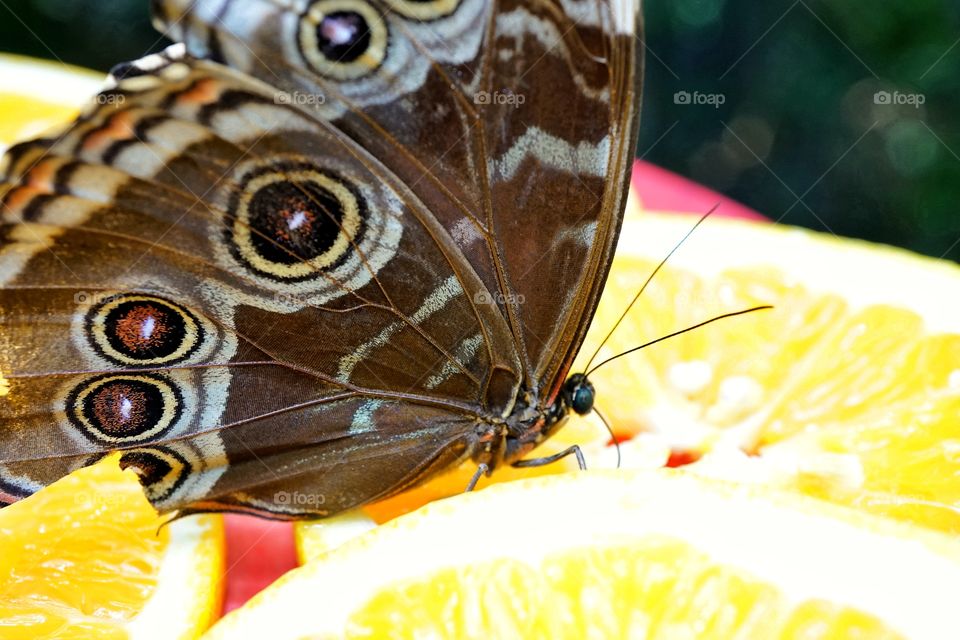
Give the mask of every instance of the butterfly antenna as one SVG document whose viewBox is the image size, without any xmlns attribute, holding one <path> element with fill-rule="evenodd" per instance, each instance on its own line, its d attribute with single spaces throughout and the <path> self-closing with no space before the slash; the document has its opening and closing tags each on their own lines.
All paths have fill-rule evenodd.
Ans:
<svg viewBox="0 0 960 640">
<path fill-rule="evenodd" d="M 617 460 L 616 469 L 620 469 L 621 465 L 621 451 L 620 444 L 610 424 L 600 411 L 595 406 L 593 410 L 595 412 L 603 423 L 611 437 L 611 440 L 616 448 Z"/>
<path fill-rule="evenodd" d="M 721 203 L 717 203 L 708 212 L 703 215 L 683 237 L 671 250 L 650 274 L 647 279 L 618 319 L 591 357 L 584 369 L 590 370 L 590 366 L 599 354 L 602 349 L 639 299 L 653 279 L 672 256 L 686 241 L 702 223 L 716 211 L 719 207 Z"/>
<path fill-rule="evenodd" d="M 596 370 L 617 359 L 658 343 L 705 326 L 718 321 L 763 310 L 773 309 L 773 305 L 762 305 L 747 309 L 729 313 L 723 314 L 697 324 L 661 337 L 613 356 L 603 361 L 588 371 L 584 375 L 589 378 Z"/>
</svg>

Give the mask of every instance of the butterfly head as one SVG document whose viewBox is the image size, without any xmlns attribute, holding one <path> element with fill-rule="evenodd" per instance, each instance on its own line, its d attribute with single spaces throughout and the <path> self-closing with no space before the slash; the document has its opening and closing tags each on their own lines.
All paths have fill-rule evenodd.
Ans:
<svg viewBox="0 0 960 640">
<path fill-rule="evenodd" d="M 573 411 L 579 415 L 585 415 L 590 413 L 593 409 L 595 398 L 595 389 L 591 383 L 584 374 L 574 374 L 566 381 L 562 392 L 565 402 Z"/>
</svg>

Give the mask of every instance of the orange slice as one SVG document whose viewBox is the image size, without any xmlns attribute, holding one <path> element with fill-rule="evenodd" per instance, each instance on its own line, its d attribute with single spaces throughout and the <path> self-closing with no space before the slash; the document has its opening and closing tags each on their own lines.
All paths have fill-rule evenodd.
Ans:
<svg viewBox="0 0 960 640">
<path fill-rule="evenodd" d="M 955 537 L 767 487 L 706 479 L 678 470 L 582 472 L 508 483 L 440 501 L 374 529 L 290 573 L 211 629 L 204 640 L 417 637 L 442 638 L 632 637 L 653 638 L 940 638 L 955 625 L 955 595 L 960 587 L 960 544 Z"/>
</svg>

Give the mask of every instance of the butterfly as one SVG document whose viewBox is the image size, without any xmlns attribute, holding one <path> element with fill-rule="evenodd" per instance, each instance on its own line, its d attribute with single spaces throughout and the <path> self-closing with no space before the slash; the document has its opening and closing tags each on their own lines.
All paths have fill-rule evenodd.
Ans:
<svg viewBox="0 0 960 640">
<path fill-rule="evenodd" d="M 570 371 L 600 298 L 620 229 L 637 133 L 642 51 L 639 0 L 153 0 L 157 27 L 179 45 L 113 69 L 106 87 L 68 128 L 10 148 L 0 164 L 0 448 L 0 491 L 8 500 L 27 496 L 72 471 L 119 451 L 121 467 L 135 469 L 151 503 L 161 512 L 235 511 L 282 519 L 328 516 L 396 493 L 470 459 L 484 472 L 523 461 L 573 413 L 590 412 L 595 392 L 587 377 Z"/>
</svg>

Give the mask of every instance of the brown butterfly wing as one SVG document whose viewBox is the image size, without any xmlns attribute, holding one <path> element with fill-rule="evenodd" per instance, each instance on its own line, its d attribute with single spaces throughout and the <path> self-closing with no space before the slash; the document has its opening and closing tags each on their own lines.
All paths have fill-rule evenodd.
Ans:
<svg viewBox="0 0 960 640">
<path fill-rule="evenodd" d="M 195 4 L 187 16 L 172 3 L 157 3 L 192 47 L 261 77 L 263 85 L 224 67 L 165 54 L 122 68 L 122 82 L 61 138 L 21 146 L 5 163 L 1 260 L 4 352 L 0 368 L 13 389 L 0 403 L 0 473 L 6 492 L 21 496 L 114 448 L 141 472 L 151 499 L 161 510 L 249 510 L 281 517 L 324 515 L 389 494 L 471 454 L 476 445 L 478 417 L 497 416 L 523 385 L 533 390 L 556 383 L 580 341 L 604 275 L 621 213 L 620 193 L 632 143 L 632 108 L 635 43 L 617 24 L 632 24 L 635 9 L 592 2 L 513 6 L 463 2 L 443 25 L 440 16 L 422 24 L 407 14 L 444 3 L 390 3 L 391 46 L 406 47 L 406 57 L 392 58 L 375 78 L 331 79 L 302 63 L 279 36 L 290 28 L 291 14 L 272 2 L 239 1 Z M 352 187 L 337 193 L 367 203 L 367 233 L 359 234 L 342 215 L 332 220 L 346 257 L 316 263 L 300 255 L 318 247 L 270 233 L 235 213 L 247 183 L 265 178 L 254 169 L 276 168 L 281 155 L 281 180 L 297 182 L 318 165 L 328 170 L 326 196 L 304 188 L 270 193 L 314 206 L 312 223 L 329 214 L 329 196 L 345 175 Z M 147 366 L 102 359 L 83 327 L 117 293 L 174 315 L 181 312 L 212 339 L 183 360 Z M 559 102 L 511 112 L 470 100 L 487 85 L 521 86 L 523 61 L 550 56 L 552 84 L 565 75 L 553 57 L 576 69 L 585 50 L 596 58 L 590 77 L 608 83 L 589 99 L 604 125 L 585 125 Z M 183 389 L 175 424 L 135 442 L 105 443 L 77 431 L 76 401 L 82 386 L 90 415 L 118 410 L 118 402 Z M 536 287 L 517 284 L 529 275 L 527 253 L 536 236 L 555 239 L 534 248 L 565 260 Z M 565 206 L 585 212 L 570 229 L 547 229 L 543 222 Z M 492 70 L 492 43 L 514 53 L 516 64 Z M 526 128 L 521 113 L 544 125 L 517 147 L 507 143 Z M 592 182 L 601 196 L 587 198 L 567 179 Z M 537 12 L 534 29 L 506 17 L 517 12 Z M 51 359 L 41 354 L 67 334 L 70 342 Z M 565 127 L 569 139 L 591 139 L 583 149 L 559 144 Z M 125 388 L 103 388 L 122 372 Z M 606 144 L 612 150 L 606 165 L 596 151 Z M 604 171 L 617 177 L 613 188 L 597 175 Z M 556 201 L 530 195 L 539 186 Z M 556 330 L 551 343 L 531 339 Z M 247 249 L 229 247 L 239 236 Z M 283 219 L 302 227 L 304 217 Z M 540 79 L 529 90 L 544 93 Z"/>
<path fill-rule="evenodd" d="M 488 107 L 485 111 L 485 143 L 492 204 L 490 226 L 503 272 L 507 311 L 526 354 L 528 384 L 540 390 L 547 404 L 552 401 L 584 339 L 605 282 L 621 224 L 637 131 L 642 47 L 637 26 L 637 5 L 628 0 L 621 2 L 504 3 L 486 55 Z M 498 55 L 513 46 L 513 56 Z M 507 97 L 494 101 L 495 92 Z"/>
<path fill-rule="evenodd" d="M 6 493 L 22 496 L 111 450 L 122 450 L 148 481 L 148 493 L 159 508 L 170 511 L 202 500 L 206 508 L 270 503 L 281 478 L 291 452 L 312 450 L 310 459 L 339 461 L 317 476 L 346 493 L 324 504 L 344 508 L 361 494 L 368 500 L 409 482 L 473 432 L 472 417 L 482 411 L 482 381 L 492 359 L 511 357 L 505 325 L 493 309 L 472 303 L 479 281 L 444 231 L 390 173 L 352 143 L 290 107 L 277 104 L 269 91 L 216 65 L 167 57 L 123 70 L 127 77 L 59 138 L 18 145 L 4 160 L 0 306 L 4 317 L 0 369 L 12 388 L 0 403 L 0 449 Z M 255 190 L 279 198 L 270 179 L 306 185 L 312 179 L 329 181 L 329 192 L 361 202 L 362 229 L 353 231 L 341 215 L 329 245 L 343 254 L 316 262 L 267 236 L 270 226 L 239 214 L 238 202 L 264 175 L 273 176 Z M 390 445 L 398 452 L 396 461 L 356 486 L 347 481 L 347 459 L 384 458 Z M 148 311 L 161 338 L 149 343 L 129 332 Z M 330 213 L 320 194 L 298 204 L 321 219 Z M 275 514 L 327 514 L 332 507 L 312 504 L 295 513 L 279 502 Z M 139 403 L 154 399 L 171 416 L 147 417 Z M 273 267 L 301 271 L 293 278 L 274 277 Z M 243 251 L 262 252 L 274 261 L 259 264 Z M 376 431 L 357 423 L 370 412 Z M 163 341 L 163 331 L 178 336 L 171 347 Z M 288 479 L 305 487 L 299 472 Z M 487 346 L 497 335 L 505 345 Z"/>
<path fill-rule="evenodd" d="M 310 516 L 327 516 L 386 497 L 420 482 L 465 460 L 477 444 L 472 422 L 450 412 L 407 403 L 362 399 L 338 403 L 296 416 L 291 424 L 289 417 L 264 421 L 249 428 L 230 428 L 221 433 L 225 447 L 230 453 L 230 463 L 216 484 L 201 497 L 181 509 L 181 513 L 209 511 L 237 511 L 283 519 Z M 319 431 L 315 425 L 350 425 L 336 434 L 337 429 Z M 297 421 L 315 428 L 296 428 Z"/>
<path fill-rule="evenodd" d="M 619 230 L 635 142 L 642 51 L 638 3 L 631 0 L 430 0 L 386 0 L 367 13 L 363 3 L 336 4 L 337 10 L 356 10 L 373 32 L 387 33 L 383 49 L 372 46 L 366 69 L 359 60 L 341 66 L 322 56 L 316 37 L 303 36 L 327 25 L 319 20 L 327 3 L 315 1 L 304 14 L 269 0 L 188 1 L 161 2 L 157 25 L 199 56 L 213 56 L 289 92 L 290 100 L 320 114 L 378 158 L 416 193 L 460 246 L 508 323 L 521 358 L 521 370 L 509 369 L 510 385 L 489 389 L 490 404 L 502 406 L 513 399 L 521 383 L 552 397 L 576 354 L 599 298 Z"/>
</svg>

